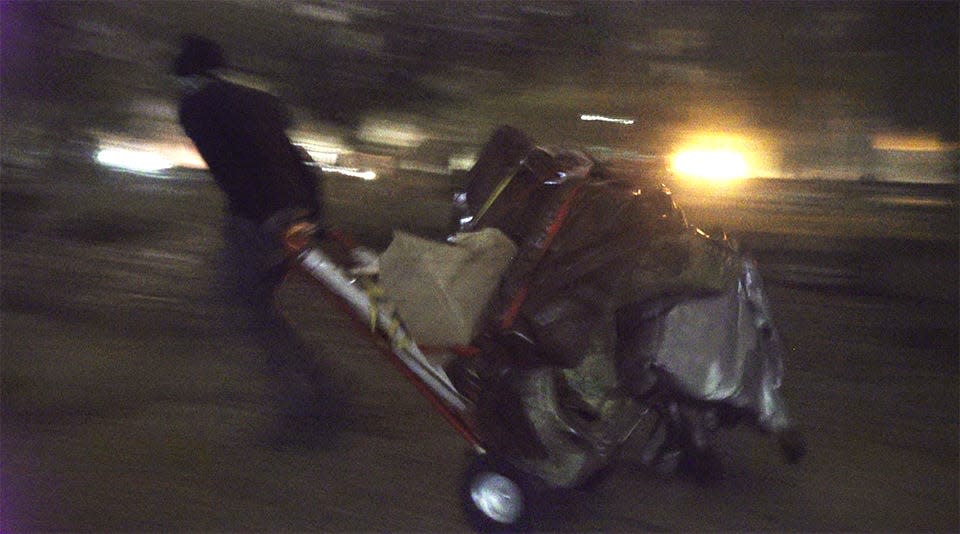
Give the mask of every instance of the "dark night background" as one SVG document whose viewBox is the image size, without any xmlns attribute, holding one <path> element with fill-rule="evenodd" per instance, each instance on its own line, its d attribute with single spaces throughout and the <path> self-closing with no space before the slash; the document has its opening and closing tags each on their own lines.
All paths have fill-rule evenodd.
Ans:
<svg viewBox="0 0 960 534">
<path fill-rule="evenodd" d="M 597 483 L 571 501 L 544 530 L 578 532 L 955 532 L 960 528 L 960 199 L 958 2 L 287 1 L 5 1 L 0 2 L 0 514 L 0 532 L 459 532 L 467 529 L 457 496 L 468 448 L 346 315 L 303 277 L 291 276 L 279 300 L 307 343 L 360 390 L 360 398 L 344 409 L 348 427 L 319 450 L 274 450 L 257 438 L 271 420 L 255 342 L 227 323 L 213 271 L 220 245 L 221 196 L 177 124 L 178 86 L 169 73 L 182 33 L 199 33 L 220 41 L 232 65 L 225 77 L 279 94 L 295 115 L 294 137 L 326 168 L 324 190 L 328 221 L 372 248 L 383 249 L 397 229 L 439 239 L 450 231 L 452 195 L 484 139 L 500 124 L 513 124 L 539 143 L 578 145 L 626 170 L 641 190 L 654 178 L 667 184 L 692 225 L 724 230 L 758 261 L 786 352 L 783 394 L 811 449 L 803 464 L 785 466 L 769 438 L 739 427 L 719 437 L 723 476 L 711 483 L 659 475 L 639 463 L 639 437 Z M 678 165 L 679 156 L 705 147 L 735 150 L 749 164 L 738 179 L 705 178 Z M 587 114 L 621 122 L 581 120 Z"/>
<path fill-rule="evenodd" d="M 181 33 L 198 32 L 222 42 L 233 66 L 249 82 L 270 88 L 296 109 L 301 126 L 312 132 L 334 132 L 353 149 L 382 152 L 384 147 L 362 145 L 362 125 L 386 117 L 403 127 L 416 127 L 422 137 L 452 146 L 476 146 L 495 125 L 511 122 L 546 142 L 569 142 L 663 155 L 687 132 L 707 129 L 743 133 L 769 141 L 779 163 L 773 173 L 796 177 L 859 177 L 878 134 L 921 135 L 955 149 L 958 138 L 958 10 L 956 2 L 464 2 L 281 2 L 237 1 L 33 2 L 3 2 L 2 76 L 4 155 L 27 146 L 64 145 L 107 130 L 146 140 L 180 135 L 174 123 L 175 87 L 167 72 Z M 630 128 L 611 128 L 577 120 L 583 112 L 637 119 Z"/>
</svg>

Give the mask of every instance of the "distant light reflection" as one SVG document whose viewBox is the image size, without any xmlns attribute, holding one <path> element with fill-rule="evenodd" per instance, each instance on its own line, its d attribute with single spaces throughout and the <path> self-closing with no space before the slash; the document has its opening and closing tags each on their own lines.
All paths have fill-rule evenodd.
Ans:
<svg viewBox="0 0 960 534">
<path fill-rule="evenodd" d="M 585 121 L 594 121 L 607 122 L 625 125 L 632 125 L 635 121 L 632 119 L 626 119 L 622 118 L 610 117 L 599 115 L 583 114 L 580 116 L 580 120 Z"/>
<path fill-rule="evenodd" d="M 903 151 L 904 152 L 943 152 L 955 149 L 955 145 L 942 142 L 937 135 L 925 134 L 886 133 L 875 135 L 872 141 L 872 147 L 876 150 Z"/>
</svg>

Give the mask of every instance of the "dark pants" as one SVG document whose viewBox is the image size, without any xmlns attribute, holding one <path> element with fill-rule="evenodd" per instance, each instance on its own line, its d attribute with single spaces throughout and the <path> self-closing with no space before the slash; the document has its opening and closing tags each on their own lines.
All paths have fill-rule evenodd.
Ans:
<svg viewBox="0 0 960 534">
<path fill-rule="evenodd" d="M 277 292 L 288 268 L 283 248 L 277 236 L 251 220 L 235 216 L 227 216 L 224 228 L 225 248 L 220 267 L 221 281 L 227 290 L 231 309 L 236 312 L 236 319 L 243 333 L 252 337 L 265 356 L 264 366 L 273 382 L 272 392 L 277 409 L 282 416 L 321 416 L 325 407 L 321 406 L 329 377 L 323 369 L 316 353 L 310 350 L 281 312 L 277 298 Z"/>
</svg>

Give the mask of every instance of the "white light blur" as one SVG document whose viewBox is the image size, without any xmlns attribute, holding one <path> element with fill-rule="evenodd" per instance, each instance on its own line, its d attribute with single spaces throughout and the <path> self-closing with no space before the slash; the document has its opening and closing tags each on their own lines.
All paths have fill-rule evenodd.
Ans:
<svg viewBox="0 0 960 534">
<path fill-rule="evenodd" d="M 418 146 L 426 140 L 427 135 L 414 125 L 399 121 L 384 119 L 368 119 L 363 121 L 359 129 L 358 138 L 362 141 L 381 145 L 408 148 L 413 148 Z"/>
<path fill-rule="evenodd" d="M 293 5 L 293 10 L 295 14 L 322 21 L 345 24 L 351 22 L 352 18 L 348 12 L 339 9 L 310 4 L 303 2 L 298 2 Z"/>
<path fill-rule="evenodd" d="M 339 157 L 339 152 L 316 150 L 308 150 L 308 154 L 310 155 L 313 160 L 321 164 L 332 164 L 336 163 Z"/>
<path fill-rule="evenodd" d="M 607 122 L 625 125 L 632 125 L 635 121 L 632 119 L 618 118 L 614 117 L 610 117 L 599 115 L 583 114 L 580 116 L 580 120 L 585 121 L 594 121 Z"/>
<path fill-rule="evenodd" d="M 475 164 L 477 159 L 476 155 L 470 154 L 472 155 L 456 155 L 449 158 L 448 163 L 448 168 L 451 170 L 470 170 Z"/>
<path fill-rule="evenodd" d="M 99 150 L 96 156 L 96 160 L 101 164 L 106 166 L 139 172 L 153 173 L 172 168 L 173 164 L 165 158 L 153 152 L 135 150 L 120 148 L 104 148 Z"/>
<path fill-rule="evenodd" d="M 336 166 L 321 166 L 321 168 L 324 172 L 328 172 L 340 174 L 352 177 L 360 178 L 367 181 L 375 180 L 377 178 L 377 174 L 371 170 L 364 171 L 360 169 Z"/>
<path fill-rule="evenodd" d="M 344 149 L 333 141 L 321 140 L 308 136 L 304 135 L 302 136 L 293 137 L 293 142 L 304 149 L 316 163 L 323 165 L 335 165 Z"/>
</svg>

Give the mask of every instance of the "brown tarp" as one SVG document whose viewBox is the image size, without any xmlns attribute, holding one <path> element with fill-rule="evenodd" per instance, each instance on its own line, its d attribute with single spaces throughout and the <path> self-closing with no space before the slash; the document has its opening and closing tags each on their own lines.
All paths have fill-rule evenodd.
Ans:
<svg viewBox="0 0 960 534">
<path fill-rule="evenodd" d="M 628 434 L 644 409 L 640 399 L 655 384 L 671 383 L 689 398 L 727 404 L 753 412 L 760 427 L 772 431 L 788 425 L 780 393 L 781 355 L 756 272 L 727 239 L 713 239 L 688 224 L 666 189 L 642 176 L 619 176 L 581 154 L 535 147 L 524 134 L 508 126 L 496 131 L 468 176 L 466 195 L 459 204 L 467 229 L 498 228 L 519 246 L 487 308 L 482 332 L 474 341 L 483 355 L 469 365 L 488 382 L 479 399 L 480 425 L 495 449 L 555 486 L 574 486 L 604 464 L 607 456 Z"/>
<path fill-rule="evenodd" d="M 517 243 L 519 249 L 488 309 L 487 333 L 495 336 L 498 330 L 516 330 L 533 340 L 541 357 L 551 364 L 567 367 L 577 366 L 589 350 L 615 351 L 617 316 L 631 306 L 668 297 L 691 297 L 722 293 L 734 284 L 741 264 L 727 243 L 712 239 L 688 225 L 666 189 L 653 182 L 641 187 L 636 177 L 616 177 L 597 165 L 585 174 L 565 176 L 562 157 L 536 150 L 522 134 L 506 126 L 497 131 L 468 178 L 467 201 L 473 214 L 490 204 L 472 227 L 497 227 Z M 490 195 L 513 173 L 511 182 L 490 202 Z"/>
</svg>

